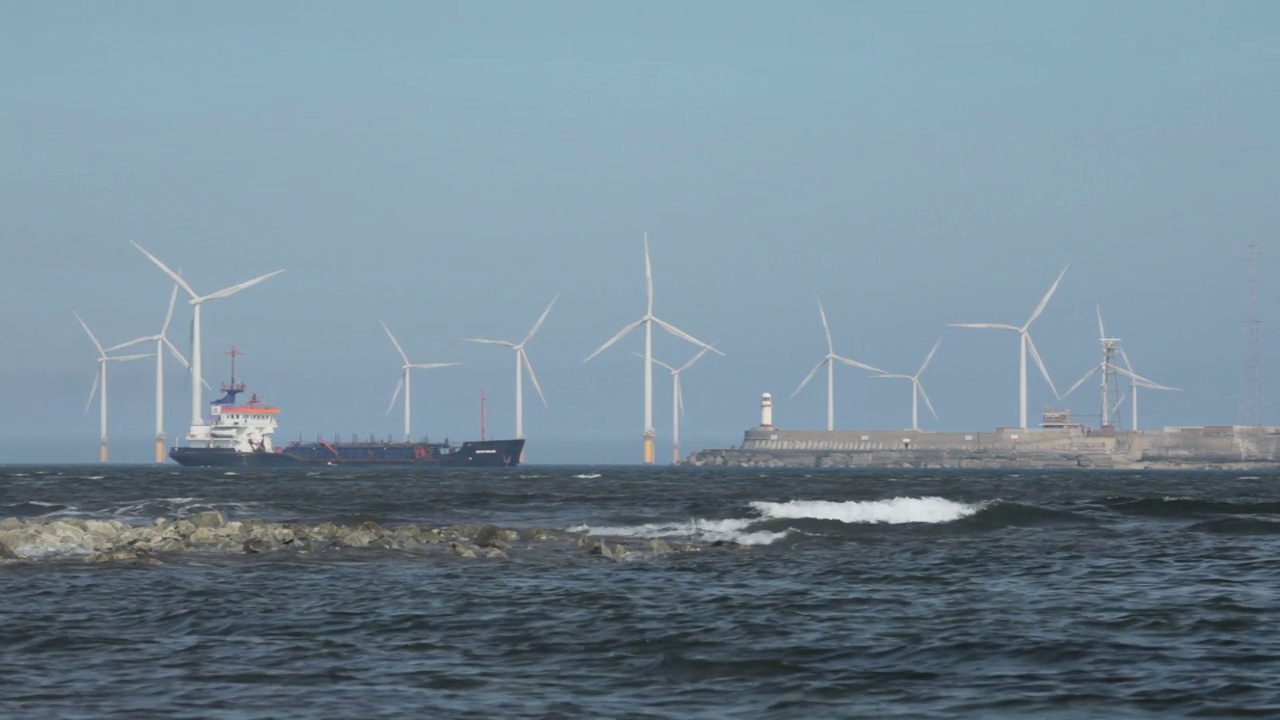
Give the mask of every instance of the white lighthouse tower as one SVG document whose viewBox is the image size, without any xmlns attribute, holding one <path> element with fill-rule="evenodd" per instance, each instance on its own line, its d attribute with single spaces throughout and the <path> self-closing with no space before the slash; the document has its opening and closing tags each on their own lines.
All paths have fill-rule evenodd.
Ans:
<svg viewBox="0 0 1280 720">
<path fill-rule="evenodd" d="M 771 393 L 766 392 L 761 395 L 761 416 L 760 427 L 763 429 L 771 429 L 773 426 L 773 403 Z"/>
</svg>

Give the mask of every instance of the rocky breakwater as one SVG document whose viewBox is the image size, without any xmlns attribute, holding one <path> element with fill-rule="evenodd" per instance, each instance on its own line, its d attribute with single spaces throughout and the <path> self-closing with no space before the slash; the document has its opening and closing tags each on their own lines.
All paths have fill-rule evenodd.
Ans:
<svg viewBox="0 0 1280 720">
<path fill-rule="evenodd" d="M 704 550 L 704 546 L 653 539 L 596 537 L 542 528 L 510 529 L 487 524 L 464 524 L 429 529 L 412 524 L 384 528 L 371 521 L 354 525 L 279 523 L 256 519 L 229 520 L 218 511 L 207 511 L 185 518 L 159 518 L 149 525 L 133 525 L 116 520 L 70 518 L 0 519 L 0 561 L 60 560 L 154 564 L 190 553 L 249 554 L 274 553 L 332 553 L 350 549 L 400 551 L 419 555 L 479 559 L 505 559 L 525 552 L 565 552 L 618 561 L 642 557 Z M 714 543 L 706 548 L 725 549 L 725 543 Z"/>
</svg>

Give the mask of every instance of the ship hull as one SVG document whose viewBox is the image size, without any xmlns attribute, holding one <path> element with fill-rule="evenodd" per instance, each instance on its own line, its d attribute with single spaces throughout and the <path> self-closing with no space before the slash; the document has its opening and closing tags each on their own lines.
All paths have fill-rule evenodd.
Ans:
<svg viewBox="0 0 1280 720">
<path fill-rule="evenodd" d="M 198 467 L 261 467 L 265 468 L 316 465 L 456 467 L 514 467 L 519 464 L 524 444 L 524 439 L 465 442 L 459 446 L 406 443 L 294 443 L 278 452 L 243 452 L 227 448 L 173 447 L 170 452 L 171 459 L 183 466 Z"/>
</svg>

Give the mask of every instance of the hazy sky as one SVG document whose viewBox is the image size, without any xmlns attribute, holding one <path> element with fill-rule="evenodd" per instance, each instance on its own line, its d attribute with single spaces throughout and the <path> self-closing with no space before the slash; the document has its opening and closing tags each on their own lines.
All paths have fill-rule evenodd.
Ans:
<svg viewBox="0 0 1280 720">
<path fill-rule="evenodd" d="M 479 436 L 479 390 L 488 393 L 490 434 L 512 435 L 512 352 L 458 341 L 472 335 L 518 340 L 556 292 L 561 299 L 528 351 L 550 404 L 525 394 L 529 462 L 637 462 L 640 457 L 642 374 L 639 332 L 586 364 L 581 360 L 644 309 L 642 232 L 652 240 L 657 315 L 724 350 L 685 373 L 684 451 L 731 445 L 758 419 L 758 394 L 773 391 L 779 427 L 825 426 L 824 378 L 788 397 L 825 351 L 814 297 L 825 302 L 838 352 L 898 372 L 913 372 L 938 336 L 943 344 L 923 379 L 941 417 L 921 420 L 927 429 L 983 431 L 1017 424 L 1017 335 L 943 327 L 955 321 L 1023 322 L 1064 264 L 1071 269 L 1032 333 L 1061 391 L 1100 359 L 1093 308 L 1098 303 L 1141 374 L 1183 390 L 1142 395 L 1142 425 L 1233 424 L 1240 415 L 1246 243 L 1258 241 L 1266 419 L 1280 422 L 1277 168 L 1280 164 L 1280 4 L 1268 2 L 701 2 L 379 2 L 0 2 L 0 319 L 0 378 L 9 399 L 0 422 L 0 462 L 94 460 L 98 413 L 82 414 L 96 365 L 94 350 L 70 314 L 78 309 L 106 344 L 157 331 L 171 284 L 128 243 L 139 241 L 206 292 L 282 267 L 286 274 L 205 308 L 205 363 L 211 383 L 225 378 L 227 347 L 242 348 L 241 377 L 283 412 L 278 443 L 301 436 L 400 433 L 400 412 L 385 413 L 401 363 L 377 322 L 387 321 L 415 361 L 459 361 L 463 366 L 415 374 L 414 431 L 457 440 Z M 151 451 L 153 365 L 147 361 L 111 367 L 112 459 L 144 462 Z M 837 368 L 837 428 L 898 428 L 910 425 L 909 384 Z M 169 364 L 168 434 L 182 435 L 190 408 L 181 368 Z M 655 375 L 658 458 L 669 458 L 670 380 Z M 655 355 L 676 364 L 693 354 L 690 346 L 658 332 Z M 1093 382 L 1063 402 L 1076 413 L 1098 415 Z M 1030 412 L 1057 401 L 1032 369 Z M 186 351 L 190 308 L 181 306 L 171 335 Z"/>
</svg>

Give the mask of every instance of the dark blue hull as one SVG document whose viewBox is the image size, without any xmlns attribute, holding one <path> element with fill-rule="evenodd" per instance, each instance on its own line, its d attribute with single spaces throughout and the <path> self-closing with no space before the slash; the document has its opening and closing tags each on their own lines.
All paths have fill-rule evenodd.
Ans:
<svg viewBox="0 0 1280 720">
<path fill-rule="evenodd" d="M 350 465 L 383 466 L 403 465 L 453 467 L 514 467 L 519 464 L 524 444 L 524 439 L 470 441 L 456 447 L 443 444 L 411 443 L 295 443 L 275 452 L 244 452 L 223 448 L 173 447 L 169 456 L 180 465 L 198 467 L 282 467 L 308 465 Z"/>
</svg>

